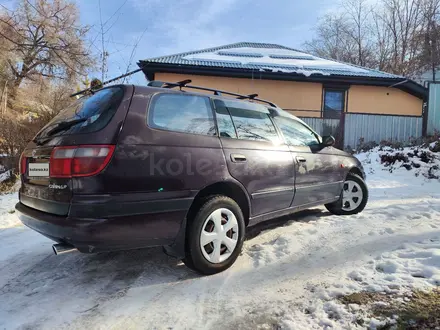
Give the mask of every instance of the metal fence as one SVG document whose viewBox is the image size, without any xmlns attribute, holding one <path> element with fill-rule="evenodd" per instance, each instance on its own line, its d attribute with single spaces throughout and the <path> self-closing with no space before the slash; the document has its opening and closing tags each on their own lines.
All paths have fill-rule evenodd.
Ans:
<svg viewBox="0 0 440 330">
<path fill-rule="evenodd" d="M 418 138 L 422 136 L 423 117 L 398 116 L 361 114 L 346 113 L 345 118 L 344 141 L 344 146 L 348 146 L 355 148 L 358 144 L 360 138 L 363 138 L 365 142 L 374 141 L 378 143 L 383 140 L 404 142 L 408 141 L 412 138 Z"/>
<path fill-rule="evenodd" d="M 361 137 L 366 142 L 375 141 L 377 144 L 384 140 L 405 142 L 413 138 L 418 138 L 422 136 L 423 117 L 380 115 L 345 113 L 343 147 L 357 148 Z M 316 131 L 321 136 L 330 134 L 335 135 L 338 130 L 340 119 L 311 118 L 299 117 Z"/>
<path fill-rule="evenodd" d="M 428 116 L 427 133 L 430 135 L 434 134 L 435 131 L 440 131 L 440 83 L 429 83 L 429 95 L 428 112 Z"/>
</svg>

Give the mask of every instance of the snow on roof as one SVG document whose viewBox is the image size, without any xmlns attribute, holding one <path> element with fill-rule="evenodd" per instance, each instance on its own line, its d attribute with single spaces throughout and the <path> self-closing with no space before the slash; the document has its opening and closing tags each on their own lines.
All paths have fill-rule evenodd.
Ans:
<svg viewBox="0 0 440 330">
<path fill-rule="evenodd" d="M 244 42 L 207 49 L 179 54 L 148 59 L 141 62 L 214 67 L 219 67 L 265 71 L 301 74 L 306 76 L 315 75 L 330 75 L 387 78 L 403 78 L 403 77 L 371 69 L 365 68 L 332 60 L 322 58 L 300 51 L 279 45 L 273 44 Z"/>
<path fill-rule="evenodd" d="M 183 56 L 182 60 L 195 61 L 201 60 L 208 61 L 224 61 L 245 64 L 254 64 L 264 66 L 268 69 L 286 68 L 291 68 L 293 73 L 297 70 L 303 70 L 312 71 L 319 74 L 321 69 L 334 69 L 356 73 L 368 74 L 368 70 L 336 62 L 323 59 L 304 53 L 285 49 L 269 48 L 256 48 L 244 47 L 242 48 L 236 48 L 228 49 L 228 52 L 218 51 L 199 53 Z M 323 70 L 321 74 L 326 74 Z"/>
</svg>

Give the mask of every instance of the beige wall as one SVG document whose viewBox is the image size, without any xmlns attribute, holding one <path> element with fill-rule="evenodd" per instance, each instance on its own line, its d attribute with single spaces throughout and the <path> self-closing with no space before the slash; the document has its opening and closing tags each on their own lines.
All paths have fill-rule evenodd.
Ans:
<svg viewBox="0 0 440 330">
<path fill-rule="evenodd" d="M 298 82 L 267 80 L 208 76 L 188 75 L 184 75 L 171 73 L 155 73 L 155 80 L 174 82 L 189 79 L 193 80 L 191 84 L 243 94 L 250 94 L 257 93 L 259 97 L 273 102 L 284 109 L 310 110 L 321 111 L 322 99 L 322 84 L 318 83 Z M 368 86 L 358 86 L 354 85 L 349 88 L 347 112 L 370 113 L 404 115 L 416 115 L 418 116 L 422 114 L 422 100 L 416 97 L 395 88 Z M 305 111 L 291 111 L 294 115 L 308 117 L 321 117 L 321 112 Z"/>
<path fill-rule="evenodd" d="M 193 80 L 191 84 L 205 87 L 212 88 L 243 94 L 250 94 L 257 93 L 260 98 L 268 100 L 275 103 L 283 109 L 321 110 L 322 84 L 318 83 L 307 83 L 283 81 L 236 78 L 219 77 L 188 75 L 184 75 L 169 73 L 155 73 L 155 80 L 173 82 L 189 79 Z M 298 116 L 316 117 L 320 117 L 320 112 L 300 111 L 294 111 L 293 113 Z"/>
<path fill-rule="evenodd" d="M 369 86 L 350 86 L 348 98 L 348 112 L 388 114 L 401 115 L 413 115 L 418 116 L 422 115 L 422 107 L 423 101 L 416 97 L 398 89 L 394 88 Z"/>
</svg>

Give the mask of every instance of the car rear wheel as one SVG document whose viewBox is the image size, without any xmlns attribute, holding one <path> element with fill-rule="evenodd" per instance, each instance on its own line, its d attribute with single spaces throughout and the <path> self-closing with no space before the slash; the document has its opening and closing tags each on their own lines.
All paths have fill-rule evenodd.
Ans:
<svg viewBox="0 0 440 330">
<path fill-rule="evenodd" d="M 362 211 L 365 207 L 367 203 L 368 199 L 368 191 L 367 186 L 364 180 L 358 175 L 351 173 L 349 173 L 343 185 L 343 189 L 339 200 L 333 203 L 327 204 L 325 205 L 329 212 L 338 215 L 349 215 L 356 214 Z"/>
<path fill-rule="evenodd" d="M 241 251 L 244 239 L 245 227 L 242 211 L 235 201 L 228 197 L 224 196 L 214 196 L 206 200 L 206 201 L 192 219 L 189 219 L 189 226 L 187 232 L 187 242 L 186 255 L 183 261 L 189 267 L 204 275 L 211 275 L 222 271 L 228 268 L 234 263 Z"/>
</svg>

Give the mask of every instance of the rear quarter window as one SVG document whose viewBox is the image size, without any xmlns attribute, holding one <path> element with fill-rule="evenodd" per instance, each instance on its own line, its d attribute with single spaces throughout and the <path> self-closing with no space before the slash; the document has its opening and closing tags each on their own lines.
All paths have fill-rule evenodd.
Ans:
<svg viewBox="0 0 440 330">
<path fill-rule="evenodd" d="M 153 99 L 149 109 L 148 120 L 149 126 L 153 128 L 185 133 L 216 136 L 216 132 L 210 100 L 208 97 L 193 95 L 171 94 L 157 94 Z"/>
</svg>

